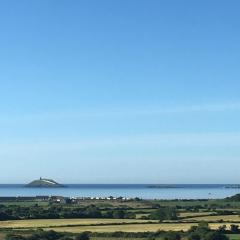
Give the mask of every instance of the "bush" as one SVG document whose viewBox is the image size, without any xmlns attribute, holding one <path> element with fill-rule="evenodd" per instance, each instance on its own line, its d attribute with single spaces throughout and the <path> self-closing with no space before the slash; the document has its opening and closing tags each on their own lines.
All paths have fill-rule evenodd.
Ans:
<svg viewBox="0 0 240 240">
<path fill-rule="evenodd" d="M 8 234 L 5 239 L 6 240 L 25 240 L 25 238 L 19 235 L 12 234 Z"/>
<path fill-rule="evenodd" d="M 233 225 L 235 224 L 231 225 L 230 229 L 231 233 L 239 233 L 239 226 L 237 225 Z"/>
<path fill-rule="evenodd" d="M 199 234 L 197 233 L 191 233 L 188 237 L 189 240 L 200 240 L 201 238 Z"/>
<path fill-rule="evenodd" d="M 165 235 L 164 240 L 181 240 L 181 235 L 179 233 L 173 232 L 169 232 Z"/>
<path fill-rule="evenodd" d="M 150 219 L 163 221 L 164 220 L 176 220 L 178 219 L 176 209 L 174 208 L 161 208 L 151 213 L 149 217 Z"/>
<path fill-rule="evenodd" d="M 90 238 L 89 239 L 89 234 L 87 232 L 83 232 L 83 233 L 78 234 L 75 239 L 76 240 L 89 240 Z"/>
<path fill-rule="evenodd" d="M 228 240 L 229 238 L 225 235 L 218 232 L 210 232 L 207 234 L 206 235 L 204 239 L 207 240 Z"/>
<path fill-rule="evenodd" d="M 40 240 L 38 239 L 45 240 L 57 240 L 62 237 L 63 237 L 63 234 L 58 233 L 52 230 L 50 231 L 39 231 L 28 238 L 30 240 Z"/>
</svg>

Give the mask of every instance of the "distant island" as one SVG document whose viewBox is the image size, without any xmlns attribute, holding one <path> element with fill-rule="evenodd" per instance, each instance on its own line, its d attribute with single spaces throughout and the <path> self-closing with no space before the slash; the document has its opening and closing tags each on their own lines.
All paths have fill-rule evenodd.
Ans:
<svg viewBox="0 0 240 240">
<path fill-rule="evenodd" d="M 148 185 L 147 188 L 185 188 L 183 186 L 171 185 L 162 184 L 158 184 L 156 185 Z"/>
<path fill-rule="evenodd" d="M 227 185 L 223 187 L 226 188 L 232 188 L 235 189 L 233 188 L 239 189 L 240 187 L 240 185 L 238 184 L 236 185 Z"/>
<path fill-rule="evenodd" d="M 26 187 L 35 187 L 50 188 L 65 187 L 64 185 L 60 184 L 53 180 L 51 179 L 41 178 L 37 180 L 35 180 L 26 185 Z"/>
</svg>

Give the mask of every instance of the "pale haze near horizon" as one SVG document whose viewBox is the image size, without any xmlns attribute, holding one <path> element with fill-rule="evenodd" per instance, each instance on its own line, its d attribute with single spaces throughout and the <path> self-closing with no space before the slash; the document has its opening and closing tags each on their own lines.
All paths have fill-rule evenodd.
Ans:
<svg viewBox="0 0 240 240">
<path fill-rule="evenodd" d="M 239 169 L 240 165 L 240 75 L 239 70 L 240 48 L 239 15 L 240 1 L 156 1 L 137 0 L 67 1 L 60 0 L 42 1 L 0 1 L 0 24 L 1 28 L 0 49 L 0 152 L 1 169 L 0 183 L 25 183 L 42 176 L 66 183 L 240 183 Z"/>
</svg>

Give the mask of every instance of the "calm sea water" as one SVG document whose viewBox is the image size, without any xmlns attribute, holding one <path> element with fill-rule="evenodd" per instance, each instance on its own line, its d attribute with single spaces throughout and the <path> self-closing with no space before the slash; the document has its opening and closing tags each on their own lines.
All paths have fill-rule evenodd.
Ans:
<svg viewBox="0 0 240 240">
<path fill-rule="evenodd" d="M 222 184 L 214 185 L 210 184 L 198 185 L 194 184 L 190 185 L 183 184 L 173 185 L 166 185 L 169 187 L 151 188 L 148 187 L 154 185 L 138 184 L 70 184 L 63 188 L 27 188 L 20 184 L 16 185 L 4 185 L 0 185 L 0 196 L 32 196 L 41 195 L 73 197 L 107 197 L 111 196 L 115 197 L 119 197 L 119 196 L 132 198 L 137 197 L 145 199 L 205 199 L 222 198 L 234 195 L 235 194 L 240 193 L 240 189 L 234 188 L 226 188 L 227 184 Z"/>
</svg>

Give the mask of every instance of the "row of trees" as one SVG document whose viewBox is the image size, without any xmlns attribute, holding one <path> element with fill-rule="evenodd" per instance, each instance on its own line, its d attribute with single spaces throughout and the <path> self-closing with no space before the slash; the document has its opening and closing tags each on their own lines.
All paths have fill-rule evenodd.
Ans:
<svg viewBox="0 0 240 240">
<path fill-rule="evenodd" d="M 8 234 L 5 239 L 6 240 L 89 240 L 90 238 L 88 233 L 84 232 L 77 235 L 73 238 L 74 237 L 70 237 L 62 233 L 60 233 L 53 231 L 38 231 L 29 236 L 25 236 L 13 234 Z"/>
<path fill-rule="evenodd" d="M 88 206 L 80 208 L 81 207 L 66 207 L 59 205 L 52 206 L 46 207 L 36 205 L 34 206 L 26 206 L 28 207 L 12 205 L 8 206 L 0 205 L 0 220 L 7 220 L 30 219 L 43 219 L 74 218 L 104 218 L 127 219 L 132 219 L 136 218 L 136 214 L 131 211 L 120 209 L 101 210 L 97 207 L 93 205 Z M 161 221 L 166 220 L 177 220 L 178 218 L 177 212 L 175 208 L 166 207 L 162 207 L 152 212 L 149 216 L 145 217 L 147 219 L 157 220 Z"/>
<path fill-rule="evenodd" d="M 131 212 L 124 210 L 109 210 L 103 211 L 95 206 L 93 205 L 87 207 L 81 208 L 75 208 L 77 207 L 72 208 L 61 206 L 52 206 L 48 207 L 32 206 L 28 207 L 18 206 L 6 206 L 0 205 L 0 220 L 7 220 L 30 219 L 47 219 L 70 218 L 135 218 L 135 214 Z"/>
</svg>

